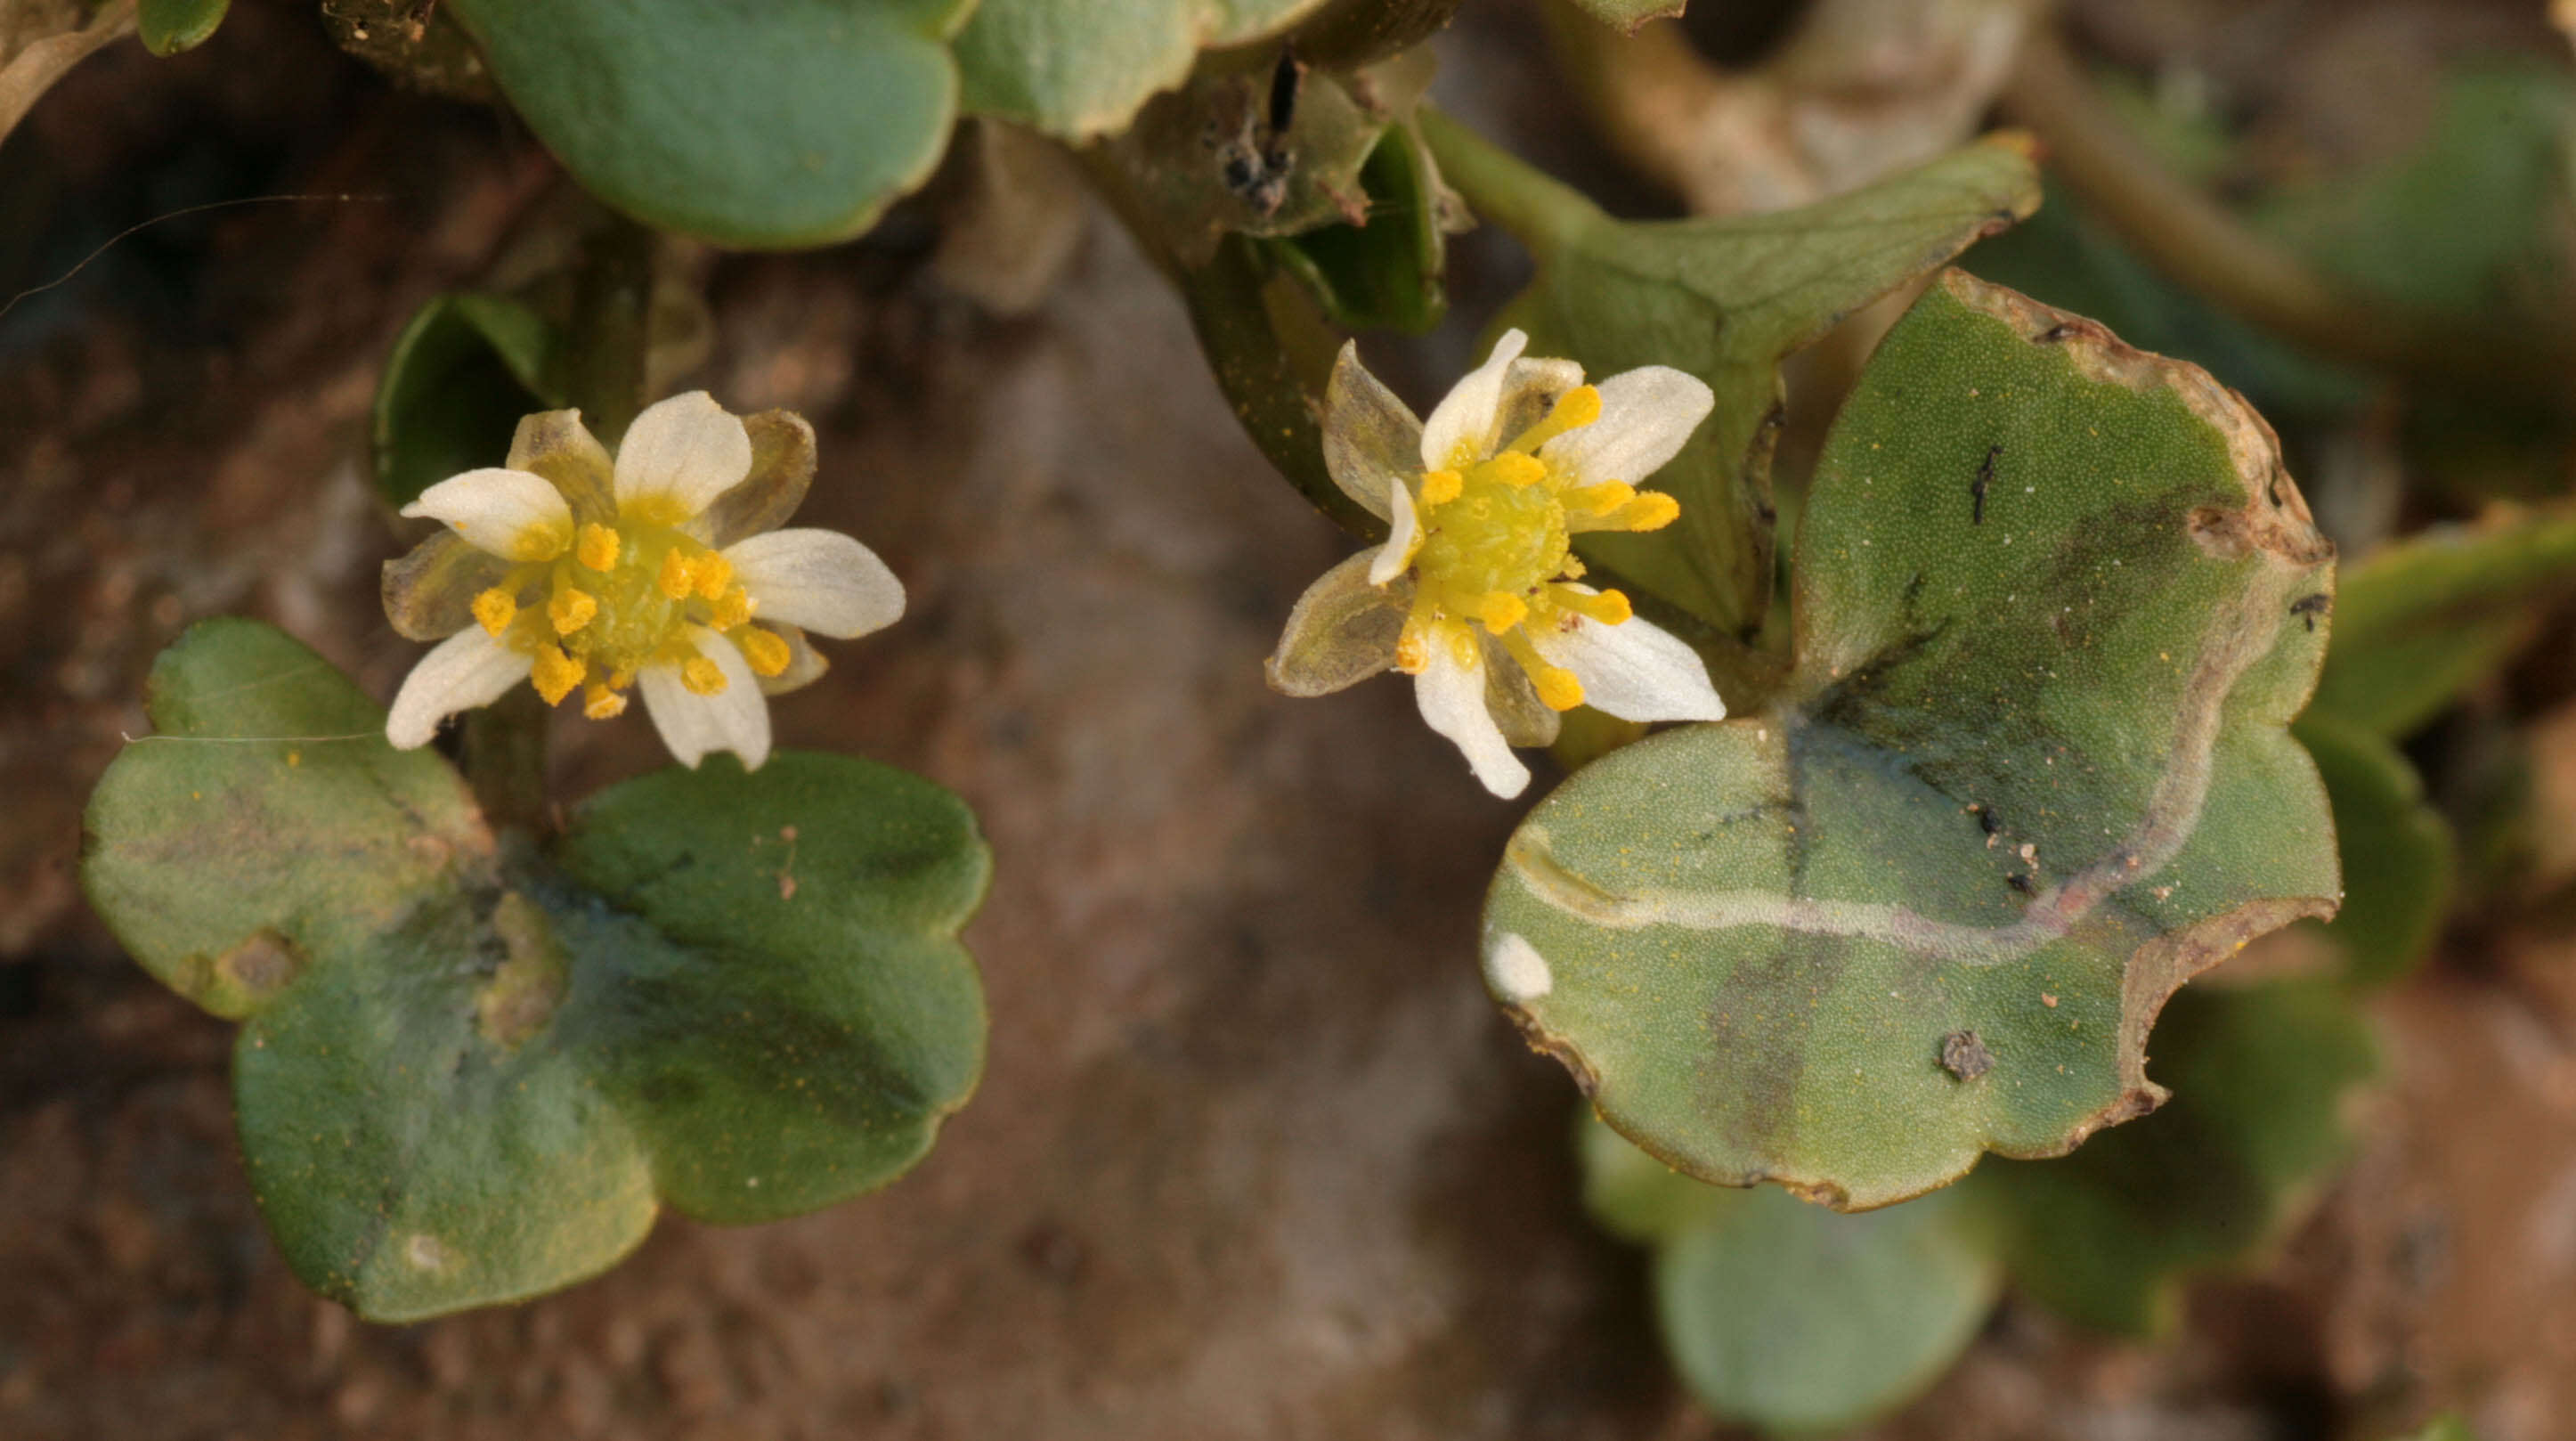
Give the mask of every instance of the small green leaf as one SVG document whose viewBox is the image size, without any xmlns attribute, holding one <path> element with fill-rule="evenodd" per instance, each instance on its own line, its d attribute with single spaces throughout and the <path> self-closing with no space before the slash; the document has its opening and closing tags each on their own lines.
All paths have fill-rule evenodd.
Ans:
<svg viewBox="0 0 2576 1441">
<path fill-rule="evenodd" d="M 2366 985 L 2386 984 L 2409 974 L 2437 942 L 2455 890 L 2458 850 L 2448 821 L 2425 801 L 2421 780 L 2411 763 L 2387 741 L 2312 709 L 2293 729 L 2316 763 L 2332 804 L 2345 888 L 2343 907 L 2320 931 L 2343 949 L 2348 975 Z"/>
<path fill-rule="evenodd" d="M 955 111 L 958 75 L 945 42 L 963 20 L 973 0 L 775 0 L 753 7 L 722 0 L 453 0 L 449 7 L 483 48 L 494 78 L 539 138 L 593 194 L 645 223 L 727 245 L 768 248 L 824 244 L 858 233 L 892 200 L 925 181 L 944 147 Z"/>
<path fill-rule="evenodd" d="M 136 15 L 140 37 L 151 54 L 165 57 L 189 50 L 204 42 L 215 32 L 228 10 L 229 0 L 138 0 Z"/>
<path fill-rule="evenodd" d="M 2353 727 L 2392 740 L 2413 732 L 2514 656 L 2534 637 L 2544 617 L 2542 603 L 2576 592 L 2576 513 L 2555 509 L 2502 516 L 2475 528 L 2437 528 L 2379 550 L 2346 573 L 2333 620 L 2336 642 L 2318 686 L 2314 709 Z"/>
<path fill-rule="evenodd" d="M 1447 177 L 1473 205 L 1531 247 L 1539 273 L 1502 318 L 1529 331 L 1531 354 L 1572 357 L 1597 377 L 1651 364 L 1675 365 L 1713 386 L 1716 407 L 1681 453 L 1650 481 L 1682 502 L 1679 522 L 1651 535 L 1592 533 L 1577 543 L 1585 558 L 1740 639 L 1758 627 L 1773 590 L 1769 463 L 1780 412 L 1779 363 L 1853 310 L 1940 265 L 1976 239 L 2009 226 L 2039 204 L 2036 174 L 2026 142 L 1998 136 L 1863 190 L 1790 212 L 1712 220 L 1621 222 L 1433 115 L 1423 122 Z"/>
<path fill-rule="evenodd" d="M 1357 177 L 1367 208 L 1366 224 L 1337 223 L 1266 243 L 1269 253 L 1313 290 L 1331 323 L 1346 329 L 1392 329 L 1419 334 L 1434 328 L 1446 314 L 1445 259 L 1441 188 L 1432 158 L 1409 126 L 1386 129 Z"/>
<path fill-rule="evenodd" d="M 154 974 L 216 1013 L 248 1018 L 235 1051 L 235 1098 L 245 1163 L 270 1227 L 299 1278 L 371 1319 L 401 1321 L 534 1295 L 596 1274 L 640 1243 L 662 1201 L 711 1222 L 749 1222 L 796 1214 L 887 1184 L 917 1161 L 976 1084 L 986 1031 L 979 982 L 955 933 L 983 895 L 990 859 L 962 802 L 924 780 L 850 758 L 781 752 L 748 776 L 727 757 L 626 782 L 583 805 L 553 855 L 489 833 L 453 769 L 431 751 L 393 752 L 381 736 L 385 714 L 313 653 L 265 626 L 222 620 L 192 629 L 156 666 L 150 709 L 158 731 L 118 757 L 93 800 L 83 882 L 99 913 Z"/>
<path fill-rule="evenodd" d="M 1683 15 L 1687 0 L 1573 0 L 1576 5 L 1595 20 L 1628 33 L 1633 33 L 1649 21 Z"/>
<path fill-rule="evenodd" d="M 2258 418 L 2202 371 L 2130 350 L 2093 325 L 1949 272 L 1883 341 L 1829 437 L 1803 523 L 1794 577 L 1797 668 L 1778 711 L 1654 736 L 1587 766 L 1531 813 L 1510 844 L 1485 915 L 1487 981 L 1536 1044 L 1566 1060 L 1611 1125 L 1695 1176 L 1735 1185 L 1773 1179 L 1856 1210 L 1903 1199 L 1956 1179 L 1985 1151 L 2052 1156 L 2163 1098 L 2144 1071 L 2146 1036 L 2167 995 L 2251 937 L 2303 916 L 2331 914 L 2339 887 L 2326 800 L 2311 762 L 2285 729 L 2311 687 L 2326 635 L 2306 623 L 2331 587 L 2331 561 Z"/>
<path fill-rule="evenodd" d="M 1587 1205 L 1613 1231 L 1655 1245 L 1654 1292 L 1666 1348 L 1693 1394 L 1717 1416 L 1789 1435 L 1837 1432 L 1893 1411 L 1936 1382 L 1973 1340 L 2001 1289 L 2003 1266 L 1991 1221 L 1964 1192 L 1946 1192 L 1867 1215 L 1844 1216 L 1778 1191 L 1739 1191 L 1710 1186 L 1672 1172 L 1595 1122 L 1583 1135 Z"/>
<path fill-rule="evenodd" d="M 467 470 L 498 464 L 521 417 L 561 402 L 549 393 L 544 381 L 556 345 L 552 330 L 534 310 L 515 301 L 489 294 L 457 293 L 435 297 L 414 315 L 392 347 L 373 402 L 372 435 L 377 488 L 389 505 L 400 509 L 430 485 Z"/>
<path fill-rule="evenodd" d="M 2094 1138 L 2069 1158 L 2036 1163 L 1997 1163 L 1960 1190 L 1994 1207 L 2005 1222 L 2015 1284 L 2063 1315 L 2106 1331 L 2140 1336 L 2168 1331 L 2178 1317 L 2179 1285 L 2193 1274 L 2245 1265 L 2274 1243 L 2305 1197 L 2349 1154 L 2351 1139 L 2340 1118 L 2346 1092 L 2375 1070 L 2375 1050 L 2348 992 L 2329 981 L 2303 979 L 2236 989 L 2188 990 L 2176 997 L 2156 1035 L 2156 1062 L 2177 1096 L 2152 1116 Z"/>
<path fill-rule="evenodd" d="M 1066 139 L 1086 140 L 1123 129 L 1150 96 L 1182 85 L 1203 49 L 1235 46 L 1280 33 L 1317 8 L 1323 0 L 1125 0 L 1109 6 L 1083 0 L 983 0 L 955 42 L 965 112 L 1024 123 Z"/>
</svg>

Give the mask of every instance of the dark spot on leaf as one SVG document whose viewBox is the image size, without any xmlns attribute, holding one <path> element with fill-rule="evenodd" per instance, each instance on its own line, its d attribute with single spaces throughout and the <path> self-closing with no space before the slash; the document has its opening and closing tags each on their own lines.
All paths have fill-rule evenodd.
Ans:
<svg viewBox="0 0 2576 1441">
<path fill-rule="evenodd" d="M 215 977 L 258 999 L 272 995 L 293 981 L 302 968 L 302 959 L 290 941 L 274 930 L 263 930 L 217 958 L 213 964 Z"/>
<path fill-rule="evenodd" d="M 1978 469 L 1972 488 L 1972 524 L 1981 525 L 1984 518 L 1987 491 L 1995 476 L 1995 464 L 2003 449 L 2000 443 L 1990 445 Z"/>
<path fill-rule="evenodd" d="M 2312 633 L 2316 628 L 2316 617 L 2331 612 L 2332 598 L 2329 594 L 2321 592 L 2298 599 L 2290 604 L 2290 614 L 2299 616 L 2304 620 L 2307 630 Z"/>
<path fill-rule="evenodd" d="M 1974 1030 L 1962 1030 L 1945 1035 L 1940 1046 L 1940 1063 L 1956 1080 L 1963 1081 L 1974 1080 L 1991 1070 L 1995 1064 L 1993 1055 Z"/>
</svg>

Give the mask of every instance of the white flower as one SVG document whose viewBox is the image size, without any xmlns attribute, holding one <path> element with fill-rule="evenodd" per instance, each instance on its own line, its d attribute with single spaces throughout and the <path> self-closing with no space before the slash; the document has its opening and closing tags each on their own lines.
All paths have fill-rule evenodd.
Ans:
<svg viewBox="0 0 2576 1441">
<path fill-rule="evenodd" d="M 1295 696 L 1327 694 L 1391 668 L 1412 674 L 1423 719 L 1462 749 L 1478 779 L 1497 796 L 1517 796 L 1530 777 L 1511 747 L 1551 743 L 1562 711 L 1583 703 L 1627 720 L 1720 720 L 1725 712 L 1699 657 L 1685 642 L 1636 617 L 1623 594 L 1583 586 L 1569 537 L 1590 530 L 1658 530 L 1680 513 L 1673 497 L 1633 487 L 1673 457 L 1714 404 L 1709 387 L 1677 369 L 1645 366 L 1588 386 L 1574 361 L 1520 358 L 1527 338 L 1517 329 L 1505 333 L 1484 365 L 1461 380 L 1423 422 L 1343 349 L 1329 385 L 1323 426 L 1326 463 L 1338 486 L 1390 526 L 1388 541 L 1331 569 L 1298 600 L 1268 671 L 1273 687 Z"/>
<path fill-rule="evenodd" d="M 584 714 L 598 720 L 621 714 L 634 687 L 673 756 L 692 768 L 710 751 L 732 750 L 749 770 L 766 760 L 772 740 L 766 697 L 812 682 L 826 668 L 803 632 L 850 639 L 889 625 L 903 613 L 903 588 L 880 559 L 856 540 L 830 530 L 777 528 L 800 504 L 816 464 L 811 428 L 781 410 L 737 419 L 700 391 L 663 399 L 636 416 L 614 460 L 569 409 L 524 418 L 505 467 L 470 471 L 430 486 L 402 514 L 435 518 L 450 528 L 385 568 L 385 606 L 397 629 L 412 639 L 441 641 L 408 675 L 392 705 L 385 733 L 397 749 L 425 745 L 445 716 L 492 702 L 525 679 L 552 705 L 582 688 Z"/>
</svg>

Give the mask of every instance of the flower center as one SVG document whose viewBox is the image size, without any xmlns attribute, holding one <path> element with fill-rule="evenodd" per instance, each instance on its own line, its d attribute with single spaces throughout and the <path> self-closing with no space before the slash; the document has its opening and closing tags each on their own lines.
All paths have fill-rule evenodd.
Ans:
<svg viewBox="0 0 2576 1441">
<path fill-rule="evenodd" d="M 783 637 L 749 624 L 755 605 L 724 556 L 672 526 L 626 515 L 614 526 L 586 523 L 562 553 L 514 566 L 502 583 L 475 598 L 473 615 L 489 634 L 534 659 L 530 681 L 551 705 L 588 680 L 584 713 L 598 720 L 622 713 L 636 673 L 653 666 L 675 667 L 691 692 L 716 695 L 727 687 L 726 674 L 691 641 L 690 628 L 703 627 L 728 636 L 743 652 L 754 674 L 771 677 L 785 671 L 792 652 Z"/>
<path fill-rule="evenodd" d="M 1528 632 L 1573 628 L 1586 618 L 1602 624 L 1623 624 L 1633 611 L 1620 591 L 1595 592 L 1570 584 L 1585 572 L 1571 552 L 1571 535 L 1594 530 L 1650 531 L 1676 519 L 1680 506 L 1664 493 L 1641 493 L 1619 480 L 1588 481 L 1536 454 L 1548 440 L 1595 422 L 1602 408 L 1598 390 L 1586 384 L 1557 400 L 1547 417 L 1497 453 L 1459 469 L 1426 472 L 1417 490 L 1421 539 L 1411 561 L 1417 594 L 1398 646 L 1398 668 L 1417 674 L 1428 664 L 1430 644 L 1449 644 L 1470 661 L 1480 645 L 1469 626 L 1480 623 L 1530 677 L 1541 699 L 1557 710 L 1581 703 L 1582 686 L 1570 673 L 1541 659 Z"/>
</svg>

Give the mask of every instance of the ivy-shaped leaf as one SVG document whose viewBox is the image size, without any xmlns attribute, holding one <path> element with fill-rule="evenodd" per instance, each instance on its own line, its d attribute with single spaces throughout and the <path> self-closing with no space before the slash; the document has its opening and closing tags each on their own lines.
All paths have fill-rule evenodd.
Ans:
<svg viewBox="0 0 2576 1441">
<path fill-rule="evenodd" d="M 1527 330 L 1532 354 L 1572 357 L 1594 376 L 1660 363 L 1690 372 L 1715 390 L 1715 409 L 1680 453 L 1650 481 L 1682 501 L 1679 523 L 1650 535 L 1591 533 L 1578 543 L 1585 557 L 1728 634 L 1748 639 L 1768 606 L 1773 584 L 1769 457 L 1781 411 L 1780 362 L 1852 311 L 1940 265 L 1971 243 L 2031 213 L 2040 197 L 2027 141 L 2000 135 L 1859 191 L 1792 211 L 1721 219 L 1642 222 L 1616 221 L 1566 187 L 1538 178 L 1434 114 L 1424 121 L 1447 177 L 1483 215 L 1511 230 L 1533 252 L 1538 274 L 1500 321 Z"/>
<path fill-rule="evenodd" d="M 721 0 L 450 0 L 449 7 L 483 49 L 492 75 L 537 136 L 593 194 L 647 224 L 728 245 L 769 248 L 823 244 L 855 234 L 872 223 L 888 202 L 924 182 L 942 152 L 957 108 L 958 78 L 947 42 L 964 21 L 973 0 L 767 0 L 753 7 Z"/>
<path fill-rule="evenodd" d="M 1996 1300 L 2004 1269 L 1992 1220 L 1963 1192 L 1945 1192 L 1871 1214 L 1846 1217 L 1778 1191 L 1730 1191 L 1679 1176 L 1596 1122 L 1584 1128 L 1585 1201 L 1606 1227 L 1655 1249 L 1654 1298 L 1667 1351 L 1693 1394 L 1717 1416 L 1792 1435 L 1835 1433 L 1893 1411 L 1938 1379 L 1973 1340 Z"/>
<path fill-rule="evenodd" d="M 2000 1213 L 2016 1286 L 2059 1313 L 2099 1329 L 2136 1336 L 2168 1332 L 2178 1318 L 2180 1285 L 2189 1276 L 2248 1264 L 2275 1242 L 2301 1202 L 2351 1151 L 2341 1112 L 2348 1089 L 2372 1075 L 2376 1062 L 2370 1034 L 2348 992 L 2330 981 L 2307 979 L 2180 994 L 2157 1031 L 2156 1059 L 2177 1095 L 2156 1114 L 2093 1139 L 2071 1157 L 2035 1163 L 1999 1163 L 1958 1189 Z"/>
<path fill-rule="evenodd" d="M 1533 811 L 1513 838 L 1487 904 L 1484 964 L 1489 986 L 1537 1045 L 1566 1061 L 1612 1126 L 1683 1171 L 1733 1185 L 1774 1179 L 1845 1208 L 1880 1206 L 1955 1180 L 1987 1149 L 2021 1157 L 2061 1154 L 2101 1127 L 2145 1113 L 2166 1094 L 2145 1075 L 2146 1035 L 2169 994 L 2255 934 L 2333 910 L 2340 887 L 2324 790 L 2286 725 L 2306 700 L 2326 643 L 2332 561 L 2260 420 L 2199 369 L 2133 351 L 2094 325 L 1950 272 L 1891 331 L 1836 422 L 1805 513 L 1794 575 L 1796 670 L 1777 710 L 1651 737 L 1585 768 Z"/>
<path fill-rule="evenodd" d="M 954 44 L 966 112 L 1027 124 L 1066 139 L 1087 140 L 1122 129 L 1150 96 L 1183 84 L 1202 49 L 1234 46 L 1281 33 L 1321 6 L 1323 0 L 1129 0 L 1106 6 L 1081 0 L 982 0 Z"/>
<path fill-rule="evenodd" d="M 389 505 L 400 509 L 433 483 L 489 463 L 491 457 L 505 453 L 520 417 L 564 402 L 546 383 L 557 338 L 548 323 L 532 308 L 503 296 L 454 292 L 431 299 L 407 324 L 391 350 L 373 402 L 372 433 L 376 486 Z"/>
<path fill-rule="evenodd" d="M 235 1051 L 235 1099 L 243 1152 L 263 1212 L 298 1277 L 373 1320 L 402 1321 L 533 1295 L 596 1274 L 642 1241 L 661 1201 L 711 1222 L 749 1222 L 803 1212 L 888 1183 L 922 1155 L 980 1073 L 985 1024 L 978 979 L 954 933 L 982 897 L 990 862 L 963 803 L 926 781 L 853 759 L 789 752 L 748 776 L 726 758 L 617 785 L 580 808 L 550 854 L 488 830 L 456 772 L 430 750 L 395 752 L 383 740 L 384 713 L 322 659 L 265 625 L 225 619 L 195 627 L 155 665 L 149 704 L 157 731 L 120 755 L 93 797 L 83 880 L 91 901 L 142 965 L 210 1012 L 246 1020 Z"/>
</svg>

